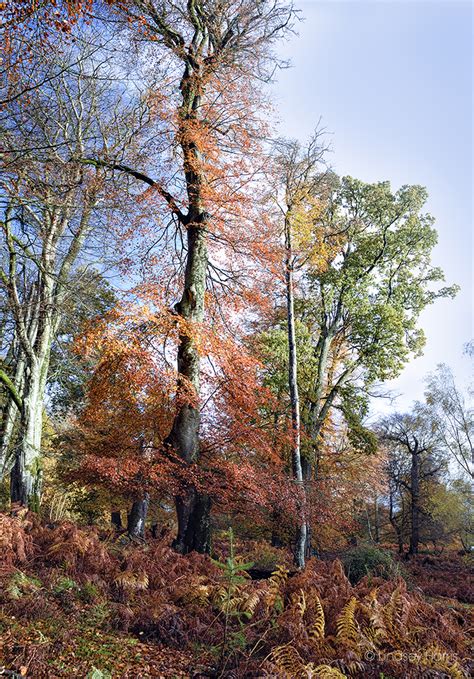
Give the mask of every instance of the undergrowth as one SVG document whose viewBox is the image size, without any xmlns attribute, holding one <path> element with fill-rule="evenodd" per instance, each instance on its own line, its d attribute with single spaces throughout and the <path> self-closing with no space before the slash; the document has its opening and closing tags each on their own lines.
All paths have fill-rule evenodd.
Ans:
<svg viewBox="0 0 474 679">
<path fill-rule="evenodd" d="M 69 522 L 47 527 L 30 514 L 17 517 L 0 515 L 0 666 L 35 679 L 46 677 L 231 677 L 236 679 L 258 677 L 408 677 L 468 677 L 470 672 L 468 647 L 473 611 L 465 605 L 428 603 L 420 591 L 409 591 L 401 576 L 387 580 L 375 575 L 366 575 L 354 585 L 347 579 L 341 561 L 324 562 L 312 560 L 304 571 L 290 576 L 285 566 L 277 566 L 270 578 L 253 582 L 247 574 L 252 564 L 240 560 L 231 547 L 226 560 L 218 563 L 202 555 L 179 556 L 162 540 L 139 546 L 103 541 L 94 529 L 82 530 Z"/>
</svg>

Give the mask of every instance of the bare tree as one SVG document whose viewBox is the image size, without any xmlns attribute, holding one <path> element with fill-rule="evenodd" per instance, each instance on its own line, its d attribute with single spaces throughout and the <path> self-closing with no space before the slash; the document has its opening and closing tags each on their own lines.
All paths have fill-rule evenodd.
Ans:
<svg viewBox="0 0 474 679">
<path fill-rule="evenodd" d="M 412 414 L 396 414 L 384 421 L 382 425 L 382 437 L 387 445 L 389 456 L 389 463 L 388 467 L 390 495 L 392 502 L 396 493 L 402 488 L 408 493 L 410 501 L 410 535 L 409 554 L 413 555 L 418 553 L 420 537 L 420 519 L 422 512 L 421 504 L 423 487 L 426 481 L 442 474 L 446 468 L 446 459 L 439 446 L 437 437 L 424 417 L 423 412 L 419 409 Z M 399 530 L 395 527 L 400 547 L 401 541 Z M 392 507 L 392 525 L 395 520 Z"/>
<path fill-rule="evenodd" d="M 90 168 L 82 163 L 82 157 L 91 154 L 121 154 L 138 122 L 129 93 L 113 85 L 107 56 L 90 58 L 87 47 L 61 49 L 59 42 L 57 56 L 38 51 L 33 71 L 41 81 L 38 87 L 26 91 L 21 68 L 15 76 L 19 97 L 11 99 L 3 114 L 4 148 L 0 199 L 3 209 L 0 281 L 5 301 L 5 312 L 11 325 L 9 358 L 11 373 L 0 371 L 0 378 L 8 394 L 5 410 L 0 465 L 4 472 L 11 467 L 11 499 L 33 507 L 38 503 L 41 487 L 41 440 L 44 398 L 53 339 L 60 323 L 64 298 L 69 294 L 68 283 L 77 263 L 85 263 L 87 246 L 92 244 L 93 234 L 105 227 L 107 214 L 114 204 L 115 186 L 110 183 L 111 171 L 103 167 Z M 19 416 L 17 443 L 10 457 L 16 410 Z M 26 83 L 32 82 L 28 73 Z"/>
</svg>

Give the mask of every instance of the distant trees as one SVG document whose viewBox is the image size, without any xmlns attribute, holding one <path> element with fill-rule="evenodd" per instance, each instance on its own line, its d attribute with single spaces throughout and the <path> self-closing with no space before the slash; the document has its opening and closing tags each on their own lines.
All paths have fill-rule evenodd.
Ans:
<svg viewBox="0 0 474 679">
<path fill-rule="evenodd" d="M 434 532 L 433 541 L 436 545 L 436 540 L 449 543 L 455 540 L 459 540 L 464 550 L 470 552 L 474 543 L 474 505 L 472 501 L 472 485 L 469 481 L 462 479 L 455 479 L 446 484 L 438 484 L 431 489 L 427 502 L 427 509 L 434 525 Z"/>
<path fill-rule="evenodd" d="M 421 311 L 438 297 L 451 296 L 456 293 L 456 287 L 432 289 L 432 284 L 444 280 L 441 270 L 430 265 L 430 256 L 437 239 L 432 217 L 422 213 L 427 191 L 417 186 L 405 186 L 393 194 L 388 183 L 368 184 L 345 177 L 335 188 L 321 217 L 326 230 L 339 234 L 339 245 L 326 269 L 308 271 L 307 303 L 305 307 L 305 323 L 312 324 L 317 340 L 315 350 L 316 372 L 308 402 L 308 424 L 316 447 L 329 412 L 338 403 L 355 437 L 361 434 L 360 423 L 365 406 L 367 391 L 373 383 L 397 376 L 410 356 L 419 352 L 424 342 L 423 331 L 416 325 Z"/>
<path fill-rule="evenodd" d="M 437 298 L 455 294 L 456 287 L 433 287 L 444 278 L 442 272 L 430 264 L 430 254 L 437 240 L 431 217 L 422 213 L 427 193 L 420 187 L 404 187 L 393 194 L 388 183 L 368 184 L 347 177 L 340 179 L 320 166 L 320 157 L 315 161 L 316 148 L 301 149 L 296 143 L 279 142 L 282 189 L 280 208 L 285 220 L 287 268 L 290 263 L 294 318 L 279 306 L 258 339 L 267 381 L 281 405 L 275 417 L 285 417 L 288 400 L 285 373 L 295 373 L 295 354 L 298 359 L 298 391 L 301 422 L 301 461 L 307 488 L 323 483 L 328 470 L 324 458 L 334 446 L 334 436 L 347 436 L 346 455 L 349 447 L 358 455 L 376 454 L 377 438 L 364 423 L 368 410 L 369 392 L 375 383 L 397 376 L 410 357 L 420 351 L 425 339 L 417 323 L 421 311 Z M 294 414 L 296 401 L 290 389 L 289 408 Z M 288 247 L 288 232 L 296 243 Z"/>
<path fill-rule="evenodd" d="M 447 365 L 441 364 L 434 373 L 427 377 L 425 394 L 426 404 L 425 415 L 438 435 L 440 442 L 457 464 L 462 473 L 473 479 L 474 475 L 474 409 L 464 396 L 455 382 L 452 371 Z"/>
<path fill-rule="evenodd" d="M 397 529 L 393 513 L 393 504 L 396 493 L 400 499 L 406 493 L 408 498 L 410 534 L 409 545 L 409 554 L 417 554 L 419 549 L 421 516 L 424 511 L 423 506 L 429 491 L 429 483 L 441 477 L 447 469 L 447 460 L 438 443 L 437 437 L 423 416 L 423 412 L 418 411 L 411 414 L 395 414 L 384 421 L 381 432 L 382 440 L 386 442 L 388 451 L 388 464 L 387 471 L 389 476 L 390 500 L 390 517 L 397 533 L 400 545 L 400 527 Z"/>
</svg>

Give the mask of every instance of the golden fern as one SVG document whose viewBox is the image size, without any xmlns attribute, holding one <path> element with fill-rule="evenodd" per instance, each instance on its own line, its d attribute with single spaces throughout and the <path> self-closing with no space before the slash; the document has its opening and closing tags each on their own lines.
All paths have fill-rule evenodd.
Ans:
<svg viewBox="0 0 474 679">
<path fill-rule="evenodd" d="M 328 665 L 321 665 L 314 668 L 313 672 L 312 677 L 316 677 L 319 679 L 346 679 L 346 675 L 341 672 L 336 668 Z"/>
<path fill-rule="evenodd" d="M 271 575 L 268 581 L 270 585 L 279 590 L 283 587 L 286 582 L 288 578 L 288 570 L 284 566 L 278 565 Z"/>
<path fill-rule="evenodd" d="M 308 676 L 307 670 L 308 668 L 298 652 L 292 645 L 288 644 L 286 645 L 277 647 L 272 650 L 270 657 L 271 662 L 276 666 L 279 672 L 283 672 L 289 676 L 295 679 Z"/>
<path fill-rule="evenodd" d="M 446 674 L 452 679 L 464 679 L 467 675 L 456 661 L 450 658 L 449 654 L 442 648 L 436 644 L 429 647 L 422 655 L 421 664 L 441 673 Z"/>
<path fill-rule="evenodd" d="M 257 590 L 248 594 L 247 594 L 240 608 L 240 612 L 244 613 L 249 619 L 253 616 L 258 605 L 262 598 L 262 590 Z"/>
<path fill-rule="evenodd" d="M 237 595 L 235 594 L 229 597 L 228 597 L 221 603 L 220 607 L 222 611 L 228 614 L 241 612 L 241 610 L 245 603 L 245 596 L 239 594 Z"/>
<path fill-rule="evenodd" d="M 180 596 L 180 600 L 184 603 L 192 604 L 196 604 L 200 606 L 205 606 L 209 602 L 210 592 L 210 586 L 202 584 L 198 584 L 193 586 L 188 589 Z"/>
<path fill-rule="evenodd" d="M 321 603 L 319 596 L 315 593 L 312 603 L 312 607 L 315 611 L 315 615 L 314 620 L 308 631 L 309 637 L 312 639 L 323 639 L 325 635 L 325 621 L 324 610 Z"/>
<path fill-rule="evenodd" d="M 273 649 L 270 658 L 271 662 L 277 667 L 279 673 L 292 679 L 306 679 L 310 677 L 316 677 L 320 679 L 346 679 L 346 676 L 336 668 L 328 665 L 320 665 L 316 667 L 313 662 L 305 663 L 298 652 L 295 647 L 290 644 L 277 647 Z"/>
<path fill-rule="evenodd" d="M 228 595 L 228 589 L 223 585 L 219 585 L 212 589 L 211 597 L 211 601 L 213 605 L 217 608 L 221 608 Z"/>
<path fill-rule="evenodd" d="M 147 573 L 135 573 L 129 570 L 127 570 L 118 574 L 114 580 L 114 583 L 118 586 L 123 589 L 130 590 L 143 590 L 148 588 L 149 583 L 149 579 Z"/>
<path fill-rule="evenodd" d="M 357 601 L 355 597 L 352 597 L 343 609 L 336 622 L 337 636 L 340 639 L 350 642 L 358 642 L 360 638 L 360 632 L 358 628 L 358 625 L 355 619 L 355 612 L 357 605 Z"/>
<path fill-rule="evenodd" d="M 403 633 L 404 626 L 403 622 L 404 602 L 404 598 L 402 595 L 402 588 L 399 584 L 392 593 L 388 602 L 382 609 L 383 620 L 387 630 L 387 636 L 393 645 L 402 647 L 406 643 L 409 636 Z"/>
<path fill-rule="evenodd" d="M 250 618 L 254 613 L 257 606 L 261 599 L 262 593 L 259 591 L 254 591 L 246 592 L 242 586 L 235 586 L 231 593 L 225 586 L 221 585 L 214 588 L 210 598 L 214 606 L 220 610 L 228 614 L 233 613 L 240 613 Z"/>
<path fill-rule="evenodd" d="M 268 581 L 268 589 L 266 598 L 267 606 L 270 608 L 275 605 L 278 599 L 282 602 L 281 593 L 288 579 L 288 570 L 283 566 L 278 565 L 271 575 Z"/>
<path fill-rule="evenodd" d="M 370 591 L 366 598 L 366 600 L 359 603 L 359 607 L 368 618 L 369 624 L 363 627 L 363 635 L 368 640 L 370 645 L 377 647 L 382 640 L 386 639 L 387 635 L 387 631 L 384 618 L 383 608 L 377 599 L 378 587 Z"/>
<path fill-rule="evenodd" d="M 299 592 L 294 593 L 291 598 L 291 602 L 297 611 L 300 617 L 303 618 L 304 614 L 306 610 L 306 598 L 303 589 L 300 589 Z"/>
</svg>

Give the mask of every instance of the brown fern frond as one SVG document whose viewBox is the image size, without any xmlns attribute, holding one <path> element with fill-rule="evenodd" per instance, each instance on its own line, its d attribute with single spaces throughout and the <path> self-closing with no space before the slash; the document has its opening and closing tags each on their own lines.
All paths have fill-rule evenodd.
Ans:
<svg viewBox="0 0 474 679">
<path fill-rule="evenodd" d="M 468 676 L 456 660 L 452 659 L 451 655 L 438 645 L 434 644 L 427 648 L 423 654 L 421 660 L 421 664 L 424 666 L 447 675 L 452 679 L 464 679 Z"/>
<path fill-rule="evenodd" d="M 270 657 L 271 662 L 276 666 L 278 670 L 283 672 L 291 677 L 297 678 L 307 676 L 306 671 L 307 666 L 296 649 L 290 644 L 277 647 L 272 650 Z"/>
<path fill-rule="evenodd" d="M 297 592 L 292 594 L 291 599 L 291 603 L 301 618 L 304 616 L 306 609 L 306 598 L 303 589 L 301 589 Z"/>
</svg>

